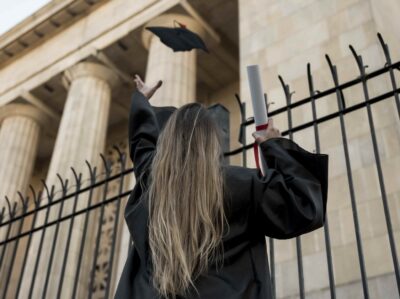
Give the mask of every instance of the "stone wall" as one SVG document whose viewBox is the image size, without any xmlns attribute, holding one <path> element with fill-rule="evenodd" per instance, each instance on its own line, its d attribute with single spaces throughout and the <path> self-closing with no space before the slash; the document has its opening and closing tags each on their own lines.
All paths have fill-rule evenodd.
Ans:
<svg viewBox="0 0 400 299">
<path fill-rule="evenodd" d="M 351 43 L 367 64 L 369 72 L 384 66 L 383 54 L 376 35 L 379 30 L 399 21 L 394 14 L 388 13 L 377 21 L 377 13 L 382 12 L 380 1 L 356 0 L 307 0 L 303 1 L 239 0 L 241 95 L 243 99 L 249 99 L 246 65 L 259 64 L 262 71 L 263 83 L 271 101 L 275 102 L 271 110 L 287 105 L 277 75 L 281 75 L 295 92 L 293 102 L 309 96 L 305 64 L 310 61 L 313 73 L 315 89 L 324 90 L 334 85 L 324 55 L 328 54 L 337 66 L 340 83 L 357 77 L 359 73 L 356 63 L 348 47 Z M 367 275 L 370 279 L 371 298 L 396 298 L 396 285 L 393 279 L 382 288 L 373 284 L 384 284 L 384 278 L 394 271 L 390 250 L 370 131 L 366 109 L 362 109 L 344 116 L 357 206 Z M 329 155 L 329 171 L 330 181 L 328 199 L 328 211 L 335 280 L 338 287 L 338 298 L 363 298 L 360 282 L 360 269 L 355 238 L 354 223 L 339 118 L 319 124 L 321 152 Z M 398 173 L 400 166 L 400 127 L 394 100 L 391 98 L 371 106 L 386 189 L 398 251 L 399 243 L 400 177 Z M 319 292 L 315 298 L 325 298 L 322 293 L 328 293 L 329 285 L 323 228 L 302 237 L 305 289 L 307 293 Z M 298 277 L 295 240 L 275 241 L 276 260 L 277 298 L 298 298 Z M 380 76 L 368 82 L 369 93 L 371 98 L 389 90 L 391 86 L 388 78 Z M 315 150 L 314 131 L 310 128 L 294 134 L 294 141 L 310 151 Z M 317 101 L 317 113 L 320 117 L 338 110 L 336 95 L 332 95 Z M 343 91 L 347 105 L 364 101 L 362 85 Z M 304 108 L 293 110 L 293 126 L 312 120 L 310 105 Z M 287 114 L 274 116 L 275 124 L 282 131 L 287 129 Z M 249 151 L 248 162 L 254 164 L 253 153 Z M 253 142 L 251 134 L 252 126 L 247 133 L 248 142 Z M 390 1 L 391 6 L 399 10 L 400 4 Z M 247 108 L 247 117 L 252 116 L 252 110 Z M 393 57 L 398 59 L 399 55 L 393 51 Z"/>
</svg>

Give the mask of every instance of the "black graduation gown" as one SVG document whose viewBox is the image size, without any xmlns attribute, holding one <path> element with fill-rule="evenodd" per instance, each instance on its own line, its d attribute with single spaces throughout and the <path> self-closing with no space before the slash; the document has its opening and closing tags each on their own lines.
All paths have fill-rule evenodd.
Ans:
<svg viewBox="0 0 400 299">
<path fill-rule="evenodd" d="M 224 177 L 228 187 L 225 196 L 226 212 L 229 224 L 229 232 L 224 239 L 224 266 L 218 270 L 213 266 L 203 275 L 194 282 L 201 296 L 199 298 L 194 292 L 186 298 L 196 298 L 219 299 L 223 298 L 238 299 L 249 299 L 272 298 L 271 284 L 266 249 L 265 236 L 281 239 L 288 239 L 320 228 L 324 224 L 327 200 L 328 155 L 310 153 L 289 139 L 280 137 L 267 140 L 259 145 L 269 167 L 263 177 L 258 169 L 224 165 Z M 125 219 L 134 243 L 130 251 L 120 278 L 114 299 L 142 299 L 159 298 L 151 284 L 149 258 L 146 196 L 142 196 L 142 187 L 138 180 L 126 204 Z M 173 107 L 153 107 L 141 93 L 136 91 L 132 97 L 129 124 L 129 137 L 130 155 L 134 165 L 134 170 L 137 180 L 143 179 L 142 185 L 147 187 L 146 182 L 149 172 L 149 167 L 159 134 L 169 116 L 177 108 Z"/>
</svg>

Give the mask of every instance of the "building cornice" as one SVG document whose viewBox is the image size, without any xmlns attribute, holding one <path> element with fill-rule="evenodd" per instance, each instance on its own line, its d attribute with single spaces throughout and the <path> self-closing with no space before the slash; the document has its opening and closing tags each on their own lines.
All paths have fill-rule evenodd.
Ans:
<svg viewBox="0 0 400 299">
<path fill-rule="evenodd" d="M 0 65 L 4 64 L 35 46 L 58 31 L 70 25 L 86 15 L 98 7 L 100 3 L 109 1 L 107 0 L 53 0 L 25 19 L 0 36 Z"/>
</svg>

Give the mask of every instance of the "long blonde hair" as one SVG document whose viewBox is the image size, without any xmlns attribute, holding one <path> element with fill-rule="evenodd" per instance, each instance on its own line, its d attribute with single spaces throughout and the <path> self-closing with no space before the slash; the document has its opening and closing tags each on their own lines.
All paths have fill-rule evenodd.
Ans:
<svg viewBox="0 0 400 299">
<path fill-rule="evenodd" d="M 194 284 L 194 280 L 206 271 L 212 260 L 218 266 L 223 253 L 222 238 L 226 222 L 223 199 L 224 183 L 222 168 L 223 153 L 220 141 L 221 133 L 215 122 L 202 103 L 189 103 L 179 108 L 171 115 L 159 137 L 155 154 L 152 163 L 148 189 L 149 195 L 149 240 L 153 269 L 152 277 L 154 286 L 162 296 L 169 298 L 186 294 L 191 286 L 197 291 Z"/>
</svg>

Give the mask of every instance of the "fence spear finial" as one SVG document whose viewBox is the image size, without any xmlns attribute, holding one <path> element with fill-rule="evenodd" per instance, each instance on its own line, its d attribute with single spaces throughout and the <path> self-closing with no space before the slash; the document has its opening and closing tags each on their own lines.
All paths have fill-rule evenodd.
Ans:
<svg viewBox="0 0 400 299">
<path fill-rule="evenodd" d="M 107 174 L 111 173 L 112 169 L 111 170 L 111 165 L 110 161 L 106 160 L 105 156 L 101 153 L 99 154 L 100 156 L 102 161 L 105 168 L 105 170 Z"/>
<path fill-rule="evenodd" d="M 22 206 L 22 211 L 24 214 L 27 208 L 28 196 L 25 198 L 24 197 L 20 191 L 17 191 L 17 193 L 21 202 Z"/>
<path fill-rule="evenodd" d="M 361 55 L 358 55 L 356 51 L 352 45 L 349 45 L 349 47 L 355 59 L 361 75 L 361 77 L 364 77 L 365 75 L 365 70 L 368 66 L 363 64 L 363 60 Z"/>
</svg>

